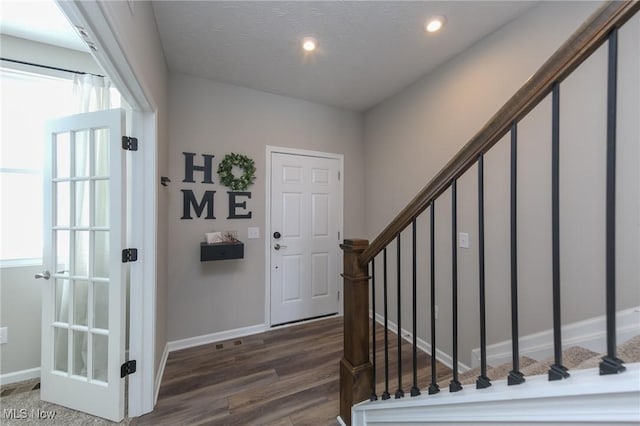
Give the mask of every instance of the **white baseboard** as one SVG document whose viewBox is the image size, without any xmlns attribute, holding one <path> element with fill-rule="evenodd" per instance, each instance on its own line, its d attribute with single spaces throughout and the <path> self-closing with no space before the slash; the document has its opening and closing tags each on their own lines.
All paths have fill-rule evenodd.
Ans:
<svg viewBox="0 0 640 426">
<path fill-rule="evenodd" d="M 154 406 L 156 405 L 162 380 L 169 353 L 169 343 L 167 343 L 164 348 L 159 367 L 156 374 L 154 385 Z"/>
<path fill-rule="evenodd" d="M 2 374 L 0 376 L 0 385 L 4 385 L 35 379 L 40 377 L 40 367 L 30 369 L 22 370 L 14 372 Z"/>
<path fill-rule="evenodd" d="M 268 330 L 264 323 L 251 326 L 229 330 L 183 339 L 168 342 L 168 350 L 169 352 L 212 343 L 246 336 L 261 333 Z"/>
<path fill-rule="evenodd" d="M 598 353 L 606 353 L 606 316 L 601 316 L 562 326 L 562 339 L 563 347 L 580 346 Z M 521 337 L 519 341 L 519 348 L 520 354 L 539 361 L 549 357 L 553 354 L 553 330 L 545 330 L 545 331 Z M 617 312 L 616 318 L 617 340 L 618 344 L 622 343 L 631 338 L 640 334 L 640 307 L 636 307 Z M 501 342 L 487 346 L 487 364 L 497 366 L 512 360 L 511 340 Z M 472 367 L 480 366 L 480 348 L 472 349 Z"/>
<path fill-rule="evenodd" d="M 436 350 L 436 359 L 452 369 L 453 367 L 453 360 L 451 356 L 439 349 Z M 416 338 L 416 342 L 419 349 L 428 354 L 431 354 L 431 344 L 420 338 Z M 400 336 L 406 341 L 413 344 L 413 333 L 403 328 Z M 397 325 L 395 322 L 388 320 L 388 326 L 389 330 L 397 334 Z M 458 361 L 458 368 L 459 372 L 465 372 L 471 369 L 470 367 Z M 377 322 L 384 326 L 384 317 L 376 312 L 375 317 Z"/>
</svg>

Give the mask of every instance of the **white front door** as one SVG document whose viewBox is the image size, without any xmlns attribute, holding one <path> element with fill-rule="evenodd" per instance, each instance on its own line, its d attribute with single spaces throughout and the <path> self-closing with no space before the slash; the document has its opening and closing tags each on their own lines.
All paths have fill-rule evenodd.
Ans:
<svg viewBox="0 0 640 426">
<path fill-rule="evenodd" d="M 120 367 L 125 358 L 125 278 L 121 255 L 125 238 L 124 152 L 122 148 L 122 134 L 124 123 L 124 111 L 118 109 L 75 115 L 50 122 L 47 131 L 44 185 L 44 260 L 42 304 L 42 338 L 41 399 L 118 422 L 124 417 L 124 379 L 120 379 Z"/>
<path fill-rule="evenodd" d="M 339 248 L 342 211 L 342 194 L 340 180 L 340 159 L 272 152 L 271 157 L 271 224 L 267 237 L 270 241 L 270 260 L 271 325 L 275 325 L 338 313 L 339 308 L 340 252 Z"/>
</svg>

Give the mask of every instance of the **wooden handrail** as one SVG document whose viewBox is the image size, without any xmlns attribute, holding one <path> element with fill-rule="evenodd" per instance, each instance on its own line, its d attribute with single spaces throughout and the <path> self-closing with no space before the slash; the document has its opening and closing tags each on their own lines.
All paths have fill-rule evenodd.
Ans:
<svg viewBox="0 0 640 426">
<path fill-rule="evenodd" d="M 359 257 L 360 265 L 366 265 L 419 215 L 425 210 L 431 201 L 443 193 L 450 185 L 453 180 L 459 177 L 476 162 L 479 155 L 485 152 L 500 140 L 509 130 L 513 122 L 519 121 L 539 103 L 550 91 L 554 83 L 562 81 L 566 77 L 595 51 L 606 39 L 611 30 L 621 26 L 640 9 L 640 0 L 632 1 L 610 1 L 601 6 L 542 66 L 523 86 L 443 168 L 393 220 Z"/>
</svg>

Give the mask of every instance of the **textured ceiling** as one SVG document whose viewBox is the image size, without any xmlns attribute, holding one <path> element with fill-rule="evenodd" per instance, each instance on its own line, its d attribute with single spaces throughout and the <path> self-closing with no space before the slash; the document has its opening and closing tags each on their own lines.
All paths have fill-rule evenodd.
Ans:
<svg viewBox="0 0 640 426">
<path fill-rule="evenodd" d="M 164 51 L 170 70 L 264 91 L 359 111 L 366 110 L 412 83 L 432 69 L 529 9 L 536 1 L 222 1 L 154 1 L 153 6 Z M 2 33 L 80 50 L 87 49 L 52 1 L 0 0 L 0 29 Z M 445 15 L 448 23 L 439 34 L 427 34 L 423 28 L 424 21 L 434 15 Z M 301 39 L 310 34 L 319 40 L 318 51 L 305 55 L 300 47 Z"/>
<path fill-rule="evenodd" d="M 278 94 L 360 111 L 366 110 L 412 83 L 427 72 L 526 11 L 536 2 L 530 1 L 414 1 L 194 1 L 154 1 L 153 6 L 162 43 L 170 70 Z M 438 34 L 427 34 L 422 26 L 431 15 L 446 15 L 448 24 Z M 301 38 L 310 35 L 316 37 L 320 43 L 317 51 L 305 55 L 300 47 Z"/>
</svg>

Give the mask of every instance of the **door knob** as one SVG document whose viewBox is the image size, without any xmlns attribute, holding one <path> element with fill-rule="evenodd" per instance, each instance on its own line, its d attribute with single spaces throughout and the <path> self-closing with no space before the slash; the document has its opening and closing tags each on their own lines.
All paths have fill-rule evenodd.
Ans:
<svg viewBox="0 0 640 426">
<path fill-rule="evenodd" d="M 277 244 L 275 244 L 274 247 L 275 250 L 280 250 L 281 248 L 285 248 L 288 246 Z"/>
<path fill-rule="evenodd" d="M 44 272 L 36 274 L 35 277 L 36 279 L 40 279 L 42 278 L 46 280 L 49 280 L 51 275 L 50 276 L 50 272 L 47 270 L 44 271 Z"/>
</svg>

